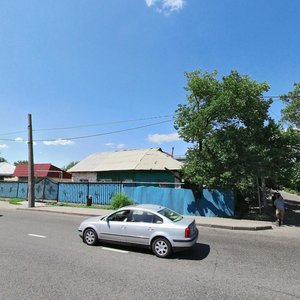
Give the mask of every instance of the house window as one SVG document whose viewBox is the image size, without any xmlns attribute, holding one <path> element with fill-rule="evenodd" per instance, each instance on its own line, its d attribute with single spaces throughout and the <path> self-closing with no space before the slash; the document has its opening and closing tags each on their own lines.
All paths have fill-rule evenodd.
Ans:
<svg viewBox="0 0 300 300">
<path fill-rule="evenodd" d="M 89 182 L 89 180 L 87 179 L 81 179 L 78 181 L 83 182 Z"/>
<path fill-rule="evenodd" d="M 108 182 L 112 182 L 112 179 L 99 179 L 99 182 L 105 182 L 103 183 Z"/>
<path fill-rule="evenodd" d="M 124 179 L 123 182 L 126 183 L 132 183 L 134 181 L 131 179 Z"/>
</svg>

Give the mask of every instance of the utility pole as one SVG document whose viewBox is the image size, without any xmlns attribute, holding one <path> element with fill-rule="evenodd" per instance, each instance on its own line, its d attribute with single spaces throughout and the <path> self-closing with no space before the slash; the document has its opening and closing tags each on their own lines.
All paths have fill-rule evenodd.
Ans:
<svg viewBox="0 0 300 300">
<path fill-rule="evenodd" d="M 35 203 L 34 184 L 35 186 L 34 177 L 34 168 L 33 149 L 32 129 L 32 125 L 31 114 L 28 114 L 28 207 L 35 207 Z"/>
</svg>

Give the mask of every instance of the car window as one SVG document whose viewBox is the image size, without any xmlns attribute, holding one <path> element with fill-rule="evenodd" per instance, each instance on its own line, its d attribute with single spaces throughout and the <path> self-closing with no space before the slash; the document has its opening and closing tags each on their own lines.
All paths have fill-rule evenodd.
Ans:
<svg viewBox="0 0 300 300">
<path fill-rule="evenodd" d="M 128 216 L 130 211 L 128 210 L 121 210 L 123 211 L 119 211 L 109 216 L 107 220 L 110 221 L 119 221 L 121 222 L 127 219 Z"/>
<path fill-rule="evenodd" d="M 162 224 L 163 223 L 163 219 L 160 217 L 156 215 L 154 215 L 153 223 Z"/>
<path fill-rule="evenodd" d="M 128 218 L 128 222 L 137 222 L 154 223 L 162 223 L 163 219 L 158 216 L 149 212 L 139 211 L 133 211 L 130 217 Z"/>
<path fill-rule="evenodd" d="M 174 222 L 180 221 L 183 217 L 179 214 L 167 208 L 165 208 L 157 212 L 160 214 L 168 218 L 169 219 Z"/>
</svg>

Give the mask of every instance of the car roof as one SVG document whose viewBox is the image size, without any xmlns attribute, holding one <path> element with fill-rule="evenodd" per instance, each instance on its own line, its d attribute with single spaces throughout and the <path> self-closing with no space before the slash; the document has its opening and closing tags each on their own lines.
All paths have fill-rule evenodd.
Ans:
<svg viewBox="0 0 300 300">
<path fill-rule="evenodd" d="M 152 211 L 157 212 L 165 208 L 166 207 L 154 204 L 140 204 L 136 205 L 133 205 L 120 208 L 122 209 L 126 209 L 126 208 L 130 209 L 134 208 L 139 209 L 144 209 Z"/>
</svg>

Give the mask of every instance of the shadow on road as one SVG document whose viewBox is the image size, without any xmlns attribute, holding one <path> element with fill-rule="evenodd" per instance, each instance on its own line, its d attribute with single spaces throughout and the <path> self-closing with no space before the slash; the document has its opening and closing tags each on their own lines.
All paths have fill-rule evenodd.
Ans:
<svg viewBox="0 0 300 300">
<path fill-rule="evenodd" d="M 284 225 L 287 226 L 291 226 L 300 227 L 300 203 L 299 201 L 289 200 L 286 197 L 285 202 L 285 206 Z M 273 207 L 269 207 L 268 210 L 269 214 L 272 218 L 275 223 L 275 210 Z"/>
<path fill-rule="evenodd" d="M 289 226 L 300 226 L 300 203 L 296 201 L 289 200 L 285 200 L 285 209 L 284 224 Z"/>
<path fill-rule="evenodd" d="M 202 260 L 206 258 L 209 255 L 210 251 L 210 246 L 206 244 L 197 243 L 190 249 L 185 251 L 179 252 L 174 253 L 170 258 L 170 259 L 191 260 Z M 147 248 L 142 248 L 130 246 L 113 244 L 107 243 L 103 243 L 101 242 L 96 246 L 114 248 L 112 249 L 126 250 L 131 252 L 135 252 L 147 254 L 151 255 L 155 257 L 155 256 L 151 250 Z"/>
<path fill-rule="evenodd" d="M 190 260 L 202 260 L 204 259 L 209 255 L 210 251 L 210 246 L 206 244 L 198 243 L 196 243 L 191 249 L 183 252 L 178 252 L 174 254 L 171 258 L 175 259 Z"/>
</svg>

